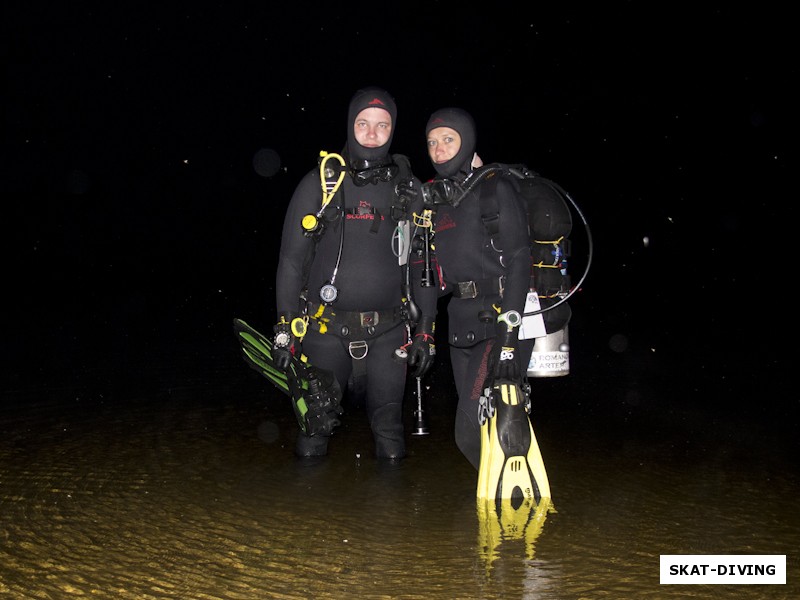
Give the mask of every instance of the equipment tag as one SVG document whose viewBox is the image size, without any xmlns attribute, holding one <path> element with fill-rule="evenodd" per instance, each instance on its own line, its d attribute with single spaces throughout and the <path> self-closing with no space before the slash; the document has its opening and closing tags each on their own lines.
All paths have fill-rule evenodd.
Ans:
<svg viewBox="0 0 800 600">
<path fill-rule="evenodd" d="M 409 257 L 410 241 L 410 221 L 405 220 L 398 222 L 398 224 L 392 244 L 397 246 L 394 249 L 398 258 L 399 265 L 404 266 L 407 262 Z"/>
<path fill-rule="evenodd" d="M 518 336 L 519 339 L 529 339 L 543 337 L 547 335 L 543 317 L 541 313 L 530 315 L 527 313 L 533 313 L 541 309 L 538 294 L 534 291 L 530 291 L 527 295 L 524 313 Z"/>
</svg>

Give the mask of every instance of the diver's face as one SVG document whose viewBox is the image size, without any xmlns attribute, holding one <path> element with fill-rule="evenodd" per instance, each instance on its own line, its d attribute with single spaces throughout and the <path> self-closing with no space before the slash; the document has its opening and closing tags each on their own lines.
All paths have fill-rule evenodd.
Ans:
<svg viewBox="0 0 800 600">
<path fill-rule="evenodd" d="M 453 129 L 448 127 L 438 127 L 430 131 L 427 138 L 428 153 L 434 164 L 441 164 L 450 160 L 457 154 L 461 146 L 461 137 L 459 133 Z"/>
<path fill-rule="evenodd" d="M 374 107 L 370 107 L 365 109 L 358 113 L 354 122 L 354 136 L 356 141 L 361 145 L 365 147 L 372 148 L 380 147 L 387 143 L 390 137 L 392 129 L 391 115 L 385 109 Z"/>
</svg>

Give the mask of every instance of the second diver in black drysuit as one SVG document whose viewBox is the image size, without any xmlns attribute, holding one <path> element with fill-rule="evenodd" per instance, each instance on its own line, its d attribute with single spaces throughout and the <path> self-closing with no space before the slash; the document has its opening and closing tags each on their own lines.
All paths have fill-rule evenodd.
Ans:
<svg viewBox="0 0 800 600">
<path fill-rule="evenodd" d="M 522 316 L 530 287 L 531 267 L 530 242 L 526 204 L 515 181 L 506 177 L 486 178 L 464 195 L 463 191 L 477 173 L 476 130 L 472 117 L 460 108 L 444 108 L 433 113 L 426 126 L 428 152 L 437 175 L 435 179 L 425 184 L 426 204 L 435 204 L 435 255 L 444 294 L 453 294 L 448 303 L 448 340 L 452 369 L 458 396 L 455 430 L 456 445 L 477 470 L 480 464 L 481 442 L 479 419 L 479 399 L 485 387 L 500 378 L 523 382 L 535 339 L 520 340 L 517 336 L 519 327 L 508 322 Z M 497 207 L 496 235 L 491 235 L 482 217 L 482 195 L 495 195 L 493 206 Z"/>
</svg>

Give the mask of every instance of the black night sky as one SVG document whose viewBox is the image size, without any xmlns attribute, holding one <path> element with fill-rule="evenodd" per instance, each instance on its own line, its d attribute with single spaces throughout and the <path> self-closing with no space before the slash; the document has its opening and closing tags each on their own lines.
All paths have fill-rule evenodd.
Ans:
<svg viewBox="0 0 800 600">
<path fill-rule="evenodd" d="M 4 259 L 3 379 L 10 387 L 75 378 L 100 355 L 119 373 L 126 355 L 166 348 L 177 342 L 195 344 L 198 357 L 221 340 L 233 344 L 229 321 L 235 315 L 267 328 L 271 323 L 279 225 L 292 190 L 322 150 L 339 151 L 345 140 L 347 100 L 359 86 L 381 84 L 397 98 L 399 113 L 393 151 L 409 155 L 421 179 L 433 175 L 424 151 L 423 128 L 429 114 L 444 104 L 472 110 L 478 124 L 478 151 L 486 161 L 522 162 L 567 188 L 588 219 L 594 240 L 594 263 L 573 305 L 572 338 L 575 354 L 624 371 L 626 355 L 657 356 L 665 372 L 704 375 L 710 403 L 730 395 L 769 397 L 784 418 L 798 407 L 786 397 L 783 346 L 792 336 L 790 238 L 796 207 L 787 182 L 797 133 L 796 71 L 785 12 L 762 3 L 738 9 L 727 3 L 699 4 L 690 9 L 668 4 L 635 3 L 486 5 L 470 11 L 464 3 L 433 2 L 422 5 L 354 3 L 76 3 L 7 2 L 3 4 L 3 229 Z M 262 147 L 277 151 L 282 167 L 273 177 L 260 176 L 252 159 Z M 580 220 L 575 221 L 575 280 L 587 250 Z"/>
</svg>

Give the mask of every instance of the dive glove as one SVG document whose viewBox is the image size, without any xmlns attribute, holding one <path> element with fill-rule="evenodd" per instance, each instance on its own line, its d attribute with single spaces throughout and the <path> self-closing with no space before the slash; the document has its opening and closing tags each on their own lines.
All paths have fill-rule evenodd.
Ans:
<svg viewBox="0 0 800 600">
<path fill-rule="evenodd" d="M 429 371 L 434 362 L 436 353 L 434 336 L 435 326 L 435 322 L 433 318 L 423 316 L 415 330 L 412 342 L 408 349 L 408 357 L 407 361 L 410 366 L 415 366 L 416 368 L 412 375 L 416 378 L 421 378 Z"/>
<path fill-rule="evenodd" d="M 517 350 L 518 330 L 521 323 L 521 315 L 516 311 L 509 311 L 498 316 L 496 328 L 497 335 L 494 341 L 488 372 L 495 379 L 508 379 L 516 382 L 521 380 L 519 365 L 517 358 Z"/>
<path fill-rule="evenodd" d="M 299 331 L 296 325 L 299 321 L 304 326 L 304 321 L 298 317 L 292 318 L 292 314 L 281 314 L 273 329 L 274 334 L 273 341 L 272 356 L 275 366 L 282 371 L 286 371 L 291 364 L 292 358 L 296 356 L 299 358 L 302 352 L 301 341 L 305 333 L 304 327 Z"/>
</svg>

